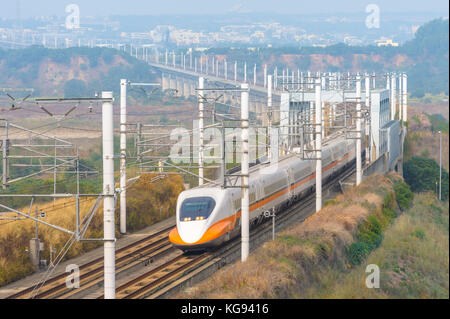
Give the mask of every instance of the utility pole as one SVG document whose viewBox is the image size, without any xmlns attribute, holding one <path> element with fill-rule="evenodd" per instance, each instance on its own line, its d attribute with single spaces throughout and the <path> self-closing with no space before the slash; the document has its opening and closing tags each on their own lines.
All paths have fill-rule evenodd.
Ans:
<svg viewBox="0 0 450 319">
<path fill-rule="evenodd" d="M 365 124 L 366 148 L 365 146 L 366 154 L 365 156 L 366 160 L 366 164 L 370 164 L 369 163 L 371 159 L 370 152 L 371 139 L 370 132 L 370 114 L 365 120 Z M 366 72 L 365 79 L 365 103 L 367 111 L 371 114 L 370 109 L 371 111 L 371 105 L 370 100 L 371 102 L 370 83 L 370 75 Z"/>
<path fill-rule="evenodd" d="M 264 86 L 266 89 L 267 85 L 267 64 L 265 64 L 264 67 Z"/>
<path fill-rule="evenodd" d="M 316 141 L 315 145 L 316 151 L 316 212 L 320 211 L 322 207 L 322 131 L 321 126 L 322 122 L 321 93 L 321 82 L 320 78 L 316 78 L 315 89 L 315 135 Z"/>
<path fill-rule="evenodd" d="M 114 205 L 114 152 L 113 109 L 113 105 L 111 101 L 102 101 L 102 129 L 103 151 L 103 199 L 104 221 L 104 299 L 115 299 L 115 228 Z M 113 92 L 102 92 L 102 99 L 113 99 Z"/>
<path fill-rule="evenodd" d="M 228 78 L 228 72 L 227 61 L 225 58 L 224 63 L 224 77 L 226 81 Z"/>
<path fill-rule="evenodd" d="M 204 89 L 204 77 L 199 77 L 199 89 L 198 93 L 199 113 L 199 123 L 198 127 L 199 131 L 199 185 L 203 185 L 204 170 L 203 169 L 203 131 L 204 123 L 203 124 L 204 117 L 204 113 L 203 115 L 204 109 L 204 91 L 201 89 Z"/>
<path fill-rule="evenodd" d="M 356 75 L 356 110 L 357 114 L 356 125 L 356 177 L 356 186 L 360 185 L 362 178 L 362 172 L 361 149 L 361 137 L 362 139 L 361 132 L 361 80 L 360 75 Z"/>
<path fill-rule="evenodd" d="M 241 235 L 242 244 L 241 261 L 244 262 L 247 260 L 249 253 L 249 146 L 248 141 L 249 137 L 248 130 L 249 124 L 248 120 L 249 110 L 249 94 L 248 90 L 249 86 L 247 83 L 241 83 L 241 128 L 242 146 L 241 169 Z"/>
<path fill-rule="evenodd" d="M 439 131 L 440 141 L 440 149 L 439 153 L 440 159 L 439 165 L 440 169 L 439 176 L 439 199 L 441 202 L 441 196 L 442 172 L 442 133 L 443 132 Z"/>
<path fill-rule="evenodd" d="M 54 184 L 53 187 L 53 194 L 56 194 L 56 188 L 57 170 L 57 160 L 56 162 L 57 154 L 57 149 L 56 145 L 57 145 L 56 141 L 55 136 L 53 136 L 54 140 L 54 162 L 53 179 Z M 56 199 L 57 198 L 53 198 L 53 203 L 55 203 Z"/>
<path fill-rule="evenodd" d="M 267 145 L 267 155 L 269 162 L 272 162 L 272 158 L 271 139 L 272 119 L 272 86 L 273 82 L 272 79 L 272 75 L 268 75 L 267 81 L 268 95 L 267 107 L 268 119 L 268 124 Z"/>
<path fill-rule="evenodd" d="M 396 108 L 396 75 L 397 74 L 393 73 L 391 79 L 391 120 L 395 120 Z"/>
<path fill-rule="evenodd" d="M 244 64 L 244 83 L 247 83 L 247 65 L 245 61 Z"/>
<path fill-rule="evenodd" d="M 400 124 L 402 127 L 403 121 L 402 117 L 403 115 L 403 109 L 402 111 L 403 105 L 403 88 L 402 90 L 403 82 L 403 73 L 399 73 L 398 76 L 398 118 Z"/>
<path fill-rule="evenodd" d="M 35 236 L 30 241 L 30 250 L 31 260 L 36 269 L 39 269 L 40 259 L 40 241 L 38 237 L 38 208 L 36 205 L 35 210 Z"/>
<path fill-rule="evenodd" d="M 402 110 L 403 110 L 403 114 L 402 119 L 403 117 L 403 122 L 407 122 L 408 118 L 407 120 L 407 75 L 405 74 L 403 74 L 403 82 L 402 91 L 403 96 L 402 101 L 403 105 Z"/>
<path fill-rule="evenodd" d="M 120 191 L 120 232 L 125 235 L 126 231 L 126 179 L 127 175 L 126 170 L 126 142 L 127 137 L 126 134 L 127 126 L 126 128 L 127 116 L 127 79 L 121 79 L 120 84 Z"/>
<path fill-rule="evenodd" d="M 3 174 L 2 181 L 2 186 L 4 190 L 8 187 L 9 171 L 8 173 L 9 167 L 8 162 L 9 148 L 8 127 L 8 120 L 4 120 L 5 126 L 5 135 L 3 140 L 2 151 L 2 165 L 3 163 L 2 170 L 2 176 Z"/>
</svg>

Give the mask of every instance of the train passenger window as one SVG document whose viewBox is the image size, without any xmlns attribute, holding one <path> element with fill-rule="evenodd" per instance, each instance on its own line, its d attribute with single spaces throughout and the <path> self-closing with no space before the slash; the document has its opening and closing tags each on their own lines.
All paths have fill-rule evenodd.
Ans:
<svg viewBox="0 0 450 319">
<path fill-rule="evenodd" d="M 210 197 L 192 197 L 194 198 L 189 198 L 183 201 L 180 211 L 180 221 L 188 221 L 203 220 L 207 219 L 213 210 L 216 204 L 215 200 Z"/>
</svg>

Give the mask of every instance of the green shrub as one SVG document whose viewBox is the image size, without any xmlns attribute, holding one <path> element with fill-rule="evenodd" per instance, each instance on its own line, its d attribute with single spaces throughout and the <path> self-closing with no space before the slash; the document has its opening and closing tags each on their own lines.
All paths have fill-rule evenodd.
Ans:
<svg viewBox="0 0 450 319">
<path fill-rule="evenodd" d="M 347 250 L 347 256 L 348 260 L 351 265 L 357 265 L 361 263 L 367 256 L 371 250 L 369 246 L 366 243 L 362 242 L 356 242 L 351 244 Z"/>
<path fill-rule="evenodd" d="M 426 237 L 425 233 L 426 232 L 422 229 L 417 228 L 412 234 L 414 236 L 420 239 L 424 239 Z"/>
<path fill-rule="evenodd" d="M 402 183 L 395 183 L 394 188 L 396 195 L 397 202 L 401 210 L 405 210 L 411 206 L 413 201 L 414 195 L 409 185 L 405 183 L 401 182 Z"/>
<path fill-rule="evenodd" d="M 383 239 L 383 230 L 396 215 L 395 211 L 393 208 L 394 204 L 393 195 L 394 194 L 390 193 L 385 195 L 384 202 L 382 209 L 382 214 L 374 213 L 368 216 L 367 220 L 360 224 L 356 235 L 357 241 L 351 244 L 346 251 L 347 259 L 350 265 L 358 265 L 367 257 L 372 250 L 380 246 Z"/>
</svg>

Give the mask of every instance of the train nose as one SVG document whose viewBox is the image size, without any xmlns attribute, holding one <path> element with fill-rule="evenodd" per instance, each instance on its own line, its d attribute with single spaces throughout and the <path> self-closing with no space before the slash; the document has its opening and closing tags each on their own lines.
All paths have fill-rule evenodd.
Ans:
<svg viewBox="0 0 450 319">
<path fill-rule="evenodd" d="M 202 220 L 198 221 L 179 222 L 178 229 L 179 234 L 181 238 L 185 243 L 190 244 L 194 243 L 200 240 L 205 232 L 207 228 L 207 220 Z"/>
</svg>

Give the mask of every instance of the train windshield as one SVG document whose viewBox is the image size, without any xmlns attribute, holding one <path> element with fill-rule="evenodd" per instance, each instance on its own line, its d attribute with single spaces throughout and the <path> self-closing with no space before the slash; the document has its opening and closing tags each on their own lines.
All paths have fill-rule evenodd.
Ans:
<svg viewBox="0 0 450 319">
<path fill-rule="evenodd" d="M 184 200 L 181 206 L 180 213 L 180 221 L 188 221 L 203 220 L 207 219 L 213 210 L 216 204 L 214 199 L 210 197 L 196 197 L 190 198 Z"/>
</svg>

